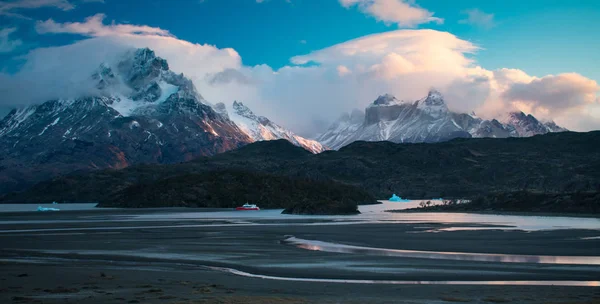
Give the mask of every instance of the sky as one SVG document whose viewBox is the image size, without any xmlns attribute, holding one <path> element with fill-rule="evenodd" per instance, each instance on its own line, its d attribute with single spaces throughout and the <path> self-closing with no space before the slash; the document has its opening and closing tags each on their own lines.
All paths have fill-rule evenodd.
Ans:
<svg viewBox="0 0 600 304">
<path fill-rule="evenodd" d="M 44 102 L 48 99 L 74 97 L 87 93 L 77 84 L 103 62 L 131 47 L 150 47 L 167 60 L 174 72 L 182 72 L 192 79 L 206 100 L 213 103 L 241 100 L 255 111 L 301 134 L 312 135 L 345 112 L 366 106 L 381 94 L 392 93 L 400 99 L 415 100 L 427 94 L 428 89 L 434 87 L 442 91 L 451 110 L 476 113 L 485 118 L 500 117 L 513 110 L 520 110 L 580 132 L 600 128 L 600 51 L 600 34 L 600 2 L 593 0 L 533 0 L 527 1 L 421 0 L 0 0 L 0 116 L 11 108 Z"/>
</svg>

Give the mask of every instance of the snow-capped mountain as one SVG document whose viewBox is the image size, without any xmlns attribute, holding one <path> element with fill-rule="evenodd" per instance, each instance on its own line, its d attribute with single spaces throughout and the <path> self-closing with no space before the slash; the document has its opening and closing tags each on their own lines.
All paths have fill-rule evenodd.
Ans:
<svg viewBox="0 0 600 304">
<path fill-rule="evenodd" d="M 539 134 L 543 134 L 551 132 L 562 132 L 568 130 L 557 125 L 554 121 L 546 122 L 540 122 L 533 116 L 531 114 L 527 115 L 522 112 L 514 112 L 509 114 L 508 119 L 506 119 L 506 124 L 513 126 L 519 135 L 523 137 L 527 137 Z"/>
<path fill-rule="evenodd" d="M 222 103 L 218 103 L 214 107 L 216 111 L 232 120 L 240 129 L 254 141 L 272 140 L 279 139 L 285 139 L 296 145 L 314 153 L 319 153 L 325 150 L 322 144 L 314 140 L 310 140 L 297 135 L 290 131 L 280 126 L 263 116 L 259 116 L 255 114 L 245 105 L 241 102 L 234 101 L 232 105 L 232 110 L 228 112 L 226 105 Z"/>
<path fill-rule="evenodd" d="M 86 97 L 74 99 L 58 99 L 10 112 L 0 123 L 0 193 L 9 190 L 15 190 L 50 177 L 79 170 L 86 170 L 98 168 L 121 168 L 138 163 L 170 163 L 186 161 L 200 156 L 211 155 L 233 149 L 255 141 L 255 137 L 209 105 L 197 91 L 192 82 L 182 74 L 177 74 L 170 70 L 167 61 L 155 55 L 153 51 L 147 48 L 130 51 L 117 62 L 101 64 L 90 78 L 92 88 Z M 273 133 L 269 139 L 285 138 L 316 151 L 321 147 L 314 142 L 297 137 L 290 133 Z"/>
<path fill-rule="evenodd" d="M 516 113 L 509 113 L 508 118 L 502 122 L 496 119 L 488 120 L 481 119 L 474 114 L 456 113 L 449 111 L 441 93 L 432 89 L 425 98 L 412 102 L 401 101 L 388 94 L 380 96 L 371 104 L 367 108 L 363 117 L 360 112 L 355 110 L 352 115 L 344 115 L 330 126 L 328 130 L 317 137 L 318 141 L 331 148 L 338 149 L 354 141 L 360 140 L 369 141 L 380 141 L 385 140 L 399 143 L 436 142 L 444 141 L 456 138 L 483 137 L 523 137 L 552 132 L 567 131 L 552 122 L 541 122 L 531 115 L 526 115 L 522 112 Z"/>
<path fill-rule="evenodd" d="M 335 149 L 339 148 L 357 140 L 370 141 L 379 141 L 386 140 L 396 142 L 435 142 L 447 140 L 458 137 L 470 137 L 470 134 L 455 124 L 450 113 L 439 92 L 432 90 L 427 97 L 415 102 L 400 101 L 390 95 L 382 95 L 366 108 L 364 118 L 361 122 L 357 116 L 351 122 L 344 117 L 333 124 L 326 132 L 319 136 L 317 140 Z"/>
</svg>

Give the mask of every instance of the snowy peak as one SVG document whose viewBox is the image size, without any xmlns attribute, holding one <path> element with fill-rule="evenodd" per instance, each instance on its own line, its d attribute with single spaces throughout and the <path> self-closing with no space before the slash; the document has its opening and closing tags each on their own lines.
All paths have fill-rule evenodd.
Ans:
<svg viewBox="0 0 600 304">
<path fill-rule="evenodd" d="M 115 85 L 118 81 L 116 76 L 113 71 L 111 67 L 104 63 L 102 63 L 99 67 L 97 71 L 93 73 L 92 78 L 96 83 L 96 89 L 103 90 L 111 86 Z"/>
<path fill-rule="evenodd" d="M 513 126 L 521 136 L 530 136 L 552 132 L 563 132 L 568 130 L 557 125 L 554 121 L 544 122 L 540 121 L 530 114 L 526 114 L 522 112 L 510 112 L 506 121 L 506 123 Z"/>
<path fill-rule="evenodd" d="M 431 89 L 428 94 L 426 98 L 417 101 L 417 107 L 432 117 L 437 119 L 446 116 L 449 112 L 448 108 L 441 93 L 435 89 Z"/>
<path fill-rule="evenodd" d="M 548 130 L 551 132 L 564 132 L 569 130 L 567 129 L 559 126 L 553 121 L 550 121 L 542 123 L 548 128 Z"/>
<path fill-rule="evenodd" d="M 91 78 L 95 82 L 100 96 L 112 98 L 107 102 L 109 106 L 118 111 L 121 115 L 126 117 L 151 111 L 198 111 L 205 102 L 201 95 L 197 91 L 192 81 L 181 74 L 177 74 L 170 70 L 166 60 L 155 55 L 154 51 L 146 48 L 128 51 L 114 64 L 102 63 Z"/>
<path fill-rule="evenodd" d="M 326 149 L 318 142 L 301 137 L 269 120 L 268 118 L 254 114 L 250 108 L 238 101 L 234 101 L 232 105 L 232 111 L 228 113 L 225 105 L 221 103 L 214 106 L 216 112 L 231 119 L 244 133 L 254 141 L 285 139 L 289 141 L 293 144 L 304 148 L 314 153 L 320 153 Z"/>
<path fill-rule="evenodd" d="M 258 117 L 251 111 L 249 107 L 245 106 L 242 102 L 234 101 L 233 104 L 233 109 L 236 114 L 245 117 L 252 119 L 258 119 Z"/>
<path fill-rule="evenodd" d="M 372 104 L 372 106 L 384 106 L 396 104 L 400 103 L 400 102 L 397 98 L 390 94 L 383 94 L 385 95 L 380 95 Z"/>
<path fill-rule="evenodd" d="M 130 51 L 118 65 L 119 72 L 123 77 L 126 83 L 131 87 L 135 89 L 139 89 L 148 85 L 148 83 L 155 79 L 164 72 L 169 71 L 169 66 L 166 60 L 155 55 L 154 51 L 147 48 L 139 49 L 134 51 Z"/>
<path fill-rule="evenodd" d="M 441 93 L 435 89 L 431 89 L 428 93 L 426 100 L 426 103 L 429 105 L 440 105 L 445 103 L 443 97 Z"/>
</svg>

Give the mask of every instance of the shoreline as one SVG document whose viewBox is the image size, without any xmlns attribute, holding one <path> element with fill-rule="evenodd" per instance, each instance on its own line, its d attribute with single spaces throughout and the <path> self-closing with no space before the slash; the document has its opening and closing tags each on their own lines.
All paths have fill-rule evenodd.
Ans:
<svg viewBox="0 0 600 304">
<path fill-rule="evenodd" d="M 526 216 L 553 217 L 560 217 L 583 218 L 596 218 L 600 219 L 600 214 L 576 213 L 546 212 L 524 211 L 479 211 L 457 210 L 430 210 L 414 208 L 408 209 L 395 209 L 385 210 L 385 212 L 394 213 L 453 213 L 472 214 L 495 215 L 503 215 Z"/>
</svg>

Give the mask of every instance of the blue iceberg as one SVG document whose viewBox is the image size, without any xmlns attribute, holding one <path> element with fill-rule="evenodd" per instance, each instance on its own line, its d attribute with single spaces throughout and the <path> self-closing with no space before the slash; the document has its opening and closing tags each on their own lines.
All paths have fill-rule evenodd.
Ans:
<svg viewBox="0 0 600 304">
<path fill-rule="evenodd" d="M 60 209 L 54 208 L 47 208 L 39 206 L 38 205 L 37 211 L 45 212 L 48 211 L 60 211 Z"/>
<path fill-rule="evenodd" d="M 389 201 L 396 202 L 410 202 L 410 200 L 406 199 L 404 199 L 400 197 L 395 194 L 393 194 L 391 198 L 390 197 Z"/>
</svg>

